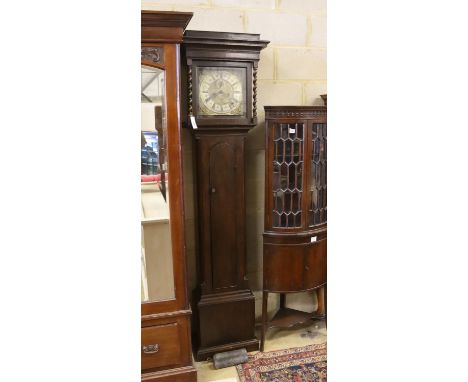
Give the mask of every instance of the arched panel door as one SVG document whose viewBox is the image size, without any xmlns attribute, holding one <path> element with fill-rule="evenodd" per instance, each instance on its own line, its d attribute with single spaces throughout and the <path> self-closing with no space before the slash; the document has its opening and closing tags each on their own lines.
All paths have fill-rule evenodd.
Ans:
<svg viewBox="0 0 468 382">
<path fill-rule="evenodd" d="M 236 188 L 236 162 L 235 147 L 231 144 L 227 142 L 220 142 L 212 147 L 210 151 L 210 208 L 211 254 L 213 274 L 213 289 L 219 289 L 235 287 L 237 283 L 238 255 L 239 248 L 238 247 L 236 231 L 236 212 L 239 208 L 232 193 Z"/>
</svg>

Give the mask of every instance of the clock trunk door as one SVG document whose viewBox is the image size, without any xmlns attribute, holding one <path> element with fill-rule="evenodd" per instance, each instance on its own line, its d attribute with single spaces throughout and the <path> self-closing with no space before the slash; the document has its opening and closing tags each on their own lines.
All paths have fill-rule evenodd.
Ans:
<svg viewBox="0 0 468 382">
<path fill-rule="evenodd" d="M 208 218 L 206 222 L 205 233 L 202 237 L 202 245 L 209 260 L 207 265 L 211 270 L 205 268 L 205 275 L 211 275 L 211 280 L 207 280 L 206 286 L 211 286 L 212 291 L 221 291 L 239 288 L 241 286 L 245 267 L 243 263 L 245 246 L 244 235 L 240 234 L 244 228 L 242 219 L 245 215 L 244 198 L 243 158 L 244 138 L 240 136 L 230 137 L 205 137 L 204 142 L 205 157 L 209 165 L 205 174 L 201 178 L 205 178 L 207 193 L 205 203 L 209 210 L 207 214 Z"/>
</svg>

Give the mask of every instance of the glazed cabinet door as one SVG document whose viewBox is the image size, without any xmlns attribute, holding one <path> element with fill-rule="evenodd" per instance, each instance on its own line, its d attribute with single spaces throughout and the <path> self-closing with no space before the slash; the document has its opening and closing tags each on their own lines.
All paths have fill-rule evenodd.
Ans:
<svg viewBox="0 0 468 382">
<path fill-rule="evenodd" d="M 303 120 L 296 122 L 276 120 L 268 122 L 267 148 L 268 147 L 266 170 L 267 177 L 266 190 L 266 229 L 291 231 L 304 228 L 306 216 L 303 212 L 306 207 L 304 197 L 306 148 L 307 121 Z"/>
<path fill-rule="evenodd" d="M 327 220 L 327 124 L 309 121 L 308 126 L 308 132 L 310 148 L 309 154 L 307 160 L 308 175 L 307 216 L 307 223 L 309 227 L 326 224 Z"/>
</svg>

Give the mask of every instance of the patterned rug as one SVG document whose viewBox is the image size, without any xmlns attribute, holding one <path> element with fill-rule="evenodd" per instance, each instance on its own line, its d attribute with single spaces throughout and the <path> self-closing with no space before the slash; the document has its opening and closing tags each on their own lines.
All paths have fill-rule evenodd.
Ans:
<svg viewBox="0 0 468 382">
<path fill-rule="evenodd" d="M 239 377 L 241 382 L 327 382 L 327 343 L 301 347 L 269 352 L 259 352 L 254 355 L 249 355 L 249 359 L 247 363 L 236 366 Z"/>
</svg>

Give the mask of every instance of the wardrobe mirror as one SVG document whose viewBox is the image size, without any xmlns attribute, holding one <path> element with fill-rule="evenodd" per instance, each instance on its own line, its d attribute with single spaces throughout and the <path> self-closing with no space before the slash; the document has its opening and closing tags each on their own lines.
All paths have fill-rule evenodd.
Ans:
<svg viewBox="0 0 468 382">
<path fill-rule="evenodd" d="M 165 72 L 161 69 L 142 65 L 141 72 L 141 203 L 142 207 L 141 226 L 142 240 L 141 253 L 142 273 L 141 290 L 142 302 L 149 302 L 169 300 L 175 298 L 171 237 L 170 214 L 170 191 L 168 186 L 169 168 L 167 153 L 167 131 L 165 111 L 166 107 L 165 90 Z"/>
</svg>

